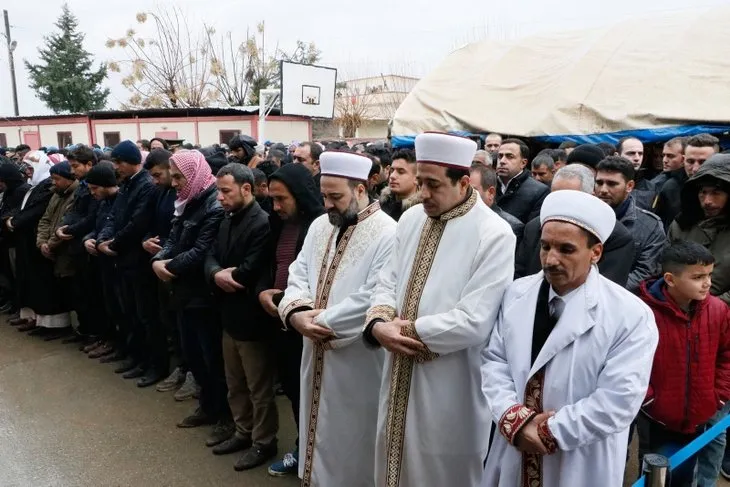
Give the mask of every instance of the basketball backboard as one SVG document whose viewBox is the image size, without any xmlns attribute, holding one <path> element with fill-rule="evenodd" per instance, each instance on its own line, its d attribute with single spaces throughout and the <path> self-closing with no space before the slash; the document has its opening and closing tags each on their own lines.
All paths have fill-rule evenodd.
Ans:
<svg viewBox="0 0 730 487">
<path fill-rule="evenodd" d="M 333 68 L 295 63 L 282 60 L 280 69 L 281 77 L 281 114 L 333 119 L 334 113 L 335 88 L 337 79 L 337 70 Z"/>
</svg>

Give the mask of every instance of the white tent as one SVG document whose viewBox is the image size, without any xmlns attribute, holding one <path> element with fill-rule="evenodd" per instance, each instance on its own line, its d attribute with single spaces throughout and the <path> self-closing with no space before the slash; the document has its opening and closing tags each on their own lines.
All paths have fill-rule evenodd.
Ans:
<svg viewBox="0 0 730 487">
<path fill-rule="evenodd" d="M 663 130 L 667 127 L 705 124 L 730 126 L 730 29 L 730 7 L 657 15 L 602 28 L 534 36 L 507 43 L 485 41 L 471 44 L 450 54 L 436 69 L 420 81 L 395 113 L 392 132 L 396 136 L 408 136 L 431 130 L 444 131 L 497 132 L 529 137 L 581 134 L 608 134 L 625 131 Z"/>
</svg>

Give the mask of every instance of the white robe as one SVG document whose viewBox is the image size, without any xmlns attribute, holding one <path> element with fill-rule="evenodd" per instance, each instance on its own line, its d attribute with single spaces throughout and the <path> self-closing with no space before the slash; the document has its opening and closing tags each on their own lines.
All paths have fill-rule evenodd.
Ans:
<svg viewBox="0 0 730 487">
<path fill-rule="evenodd" d="M 483 487 L 515 487 L 525 485 L 540 487 L 574 487 L 581 486 L 622 487 L 629 427 L 637 413 L 647 390 L 658 335 L 653 313 L 641 300 L 599 274 L 595 266 L 585 283 L 569 301 L 534 363 L 530 366 L 533 328 L 539 288 L 543 280 L 543 272 L 515 281 L 505 295 L 499 319 L 484 355 L 483 376 L 484 388 L 498 432 L 504 413 L 516 404 L 525 404 L 527 382 L 545 366 L 541 398 L 543 411 L 553 410 L 557 413 L 546 423 L 557 445 L 557 452 L 541 457 L 542 476 L 524 472 L 530 483 L 523 483 L 523 456 L 502 434 L 496 433 L 487 461 Z"/>
<path fill-rule="evenodd" d="M 332 487 L 373 487 L 374 455 L 378 400 L 384 357 L 383 352 L 367 348 L 361 339 L 361 332 L 378 272 L 388 260 L 393 245 L 396 223 L 375 203 L 359 214 L 366 217 L 354 226 L 348 242 L 346 233 L 339 245 L 345 249 L 335 263 L 337 228 L 330 224 L 327 215 L 321 216 L 312 223 L 297 259 L 290 267 L 288 285 L 279 307 L 283 322 L 292 310 L 301 307 L 316 308 L 318 294 L 329 289 L 325 311 L 317 317 L 316 322 L 335 331 L 336 338 L 328 342 L 325 351 L 320 351 L 311 340 L 304 338 L 301 370 L 300 443 L 299 475 L 303 486 Z M 329 271 L 334 271 L 331 287 L 327 285 Z M 319 402 L 312 415 L 313 398 Z"/>
<path fill-rule="evenodd" d="M 491 420 L 481 386 L 481 352 L 495 323 L 503 293 L 512 280 L 515 238 L 508 224 L 492 211 L 473 193 L 467 202 L 455 209 L 459 214 L 445 215 L 441 238 L 430 238 L 422 229 L 437 224 L 425 214 L 421 204 L 403 213 L 398 225 L 395 247 L 390 263 L 381 275 L 368 318 L 408 317 L 409 286 L 425 282 L 420 298 L 415 301 L 417 307 L 414 327 L 408 334 L 422 340 L 430 352 L 414 361 L 388 352 L 381 393 L 376 458 L 376 486 L 381 487 L 478 487 L 483 473 L 483 462 L 487 452 Z M 424 271 L 412 273 L 419 247 L 423 253 L 435 248 L 435 254 L 416 268 Z"/>
</svg>

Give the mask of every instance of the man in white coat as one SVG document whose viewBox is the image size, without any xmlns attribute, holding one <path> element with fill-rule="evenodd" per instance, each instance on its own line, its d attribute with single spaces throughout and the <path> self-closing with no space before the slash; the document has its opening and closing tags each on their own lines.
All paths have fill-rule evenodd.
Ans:
<svg viewBox="0 0 730 487">
<path fill-rule="evenodd" d="M 392 249 L 396 223 L 380 209 L 378 201 L 370 201 L 366 184 L 372 163 L 369 158 L 355 154 L 325 151 L 320 157 L 321 187 L 327 213 L 312 223 L 299 254 L 290 268 L 287 288 L 279 305 L 279 312 L 284 326 L 292 326 L 304 336 L 301 371 L 300 446 L 299 476 L 304 487 L 374 486 L 375 425 L 377 420 L 378 398 L 384 359 L 383 352 L 366 347 L 361 338 L 361 331 L 378 273 L 388 260 Z"/>
<path fill-rule="evenodd" d="M 629 428 L 646 394 L 658 334 L 652 311 L 634 295 L 600 275 L 596 266 L 602 252 L 602 244 L 611 233 L 615 224 L 615 215 L 609 206 L 592 195 L 572 190 L 552 192 L 544 201 L 541 211 L 541 272 L 515 281 L 504 296 L 499 319 L 484 354 L 483 376 L 485 393 L 500 435 L 496 436 L 487 460 L 483 487 L 574 487 L 581 486 L 622 487 Z"/>
<path fill-rule="evenodd" d="M 481 385 L 481 354 L 496 320 L 502 296 L 512 279 L 515 237 L 507 223 L 484 204 L 469 182 L 469 171 L 477 146 L 472 140 L 446 134 L 426 133 L 416 137 L 417 175 L 424 203 L 407 210 L 399 221 L 393 253 L 374 293 L 364 332 L 365 341 L 388 350 L 381 392 L 375 474 L 377 487 L 478 487 L 481 481 L 490 432 L 490 418 Z"/>
</svg>

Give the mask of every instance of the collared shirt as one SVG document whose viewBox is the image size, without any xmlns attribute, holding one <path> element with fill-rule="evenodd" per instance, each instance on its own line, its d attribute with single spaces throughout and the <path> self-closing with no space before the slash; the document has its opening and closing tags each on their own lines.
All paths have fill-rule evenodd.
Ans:
<svg viewBox="0 0 730 487">
<path fill-rule="evenodd" d="M 505 184 L 503 183 L 501 178 L 498 178 L 499 183 L 501 188 L 502 195 L 506 194 L 507 189 L 513 180 L 521 175 L 524 170 L 523 170 L 513 177 Z"/>
<path fill-rule="evenodd" d="M 581 290 L 584 284 L 562 296 L 558 295 L 555 291 L 551 285 L 549 292 L 548 300 L 550 311 L 551 316 L 553 316 L 558 320 L 570 300 L 574 298 L 578 291 Z M 558 298 L 558 301 L 553 299 Z"/>
</svg>

